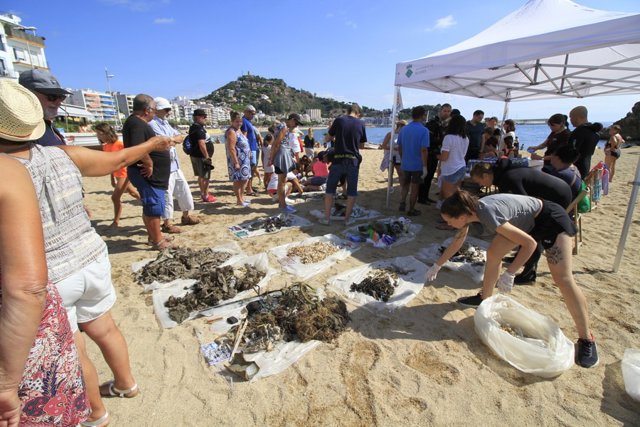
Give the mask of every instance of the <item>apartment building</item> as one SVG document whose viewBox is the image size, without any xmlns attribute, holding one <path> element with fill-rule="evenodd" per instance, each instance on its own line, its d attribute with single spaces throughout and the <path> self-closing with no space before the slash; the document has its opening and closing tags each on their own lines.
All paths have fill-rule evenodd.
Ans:
<svg viewBox="0 0 640 427">
<path fill-rule="evenodd" d="M 48 69 L 48 65 L 45 55 L 45 38 L 35 35 L 36 27 L 25 26 L 21 24 L 21 18 L 14 14 L 10 13 L 5 14 L 0 14 L 0 77 L 8 77 L 17 79 L 20 73 L 33 68 Z"/>
<path fill-rule="evenodd" d="M 90 89 L 80 89 L 76 90 L 72 90 L 72 93 L 67 100 L 68 104 L 76 105 L 84 108 L 95 116 L 96 120 L 101 121 L 108 121 L 115 122 L 117 116 L 115 99 L 111 94 L 103 92 L 94 91 Z"/>
</svg>

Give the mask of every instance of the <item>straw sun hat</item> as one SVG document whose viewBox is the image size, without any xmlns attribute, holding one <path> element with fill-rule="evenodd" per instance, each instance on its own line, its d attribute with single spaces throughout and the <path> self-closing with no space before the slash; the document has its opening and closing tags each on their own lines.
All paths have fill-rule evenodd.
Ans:
<svg viewBox="0 0 640 427">
<path fill-rule="evenodd" d="M 5 78 L 0 78 L 0 137 L 7 140 L 20 142 L 25 141 L 37 140 L 44 134 L 45 126 L 41 104 L 36 96 L 17 82 L 11 79 Z"/>
</svg>

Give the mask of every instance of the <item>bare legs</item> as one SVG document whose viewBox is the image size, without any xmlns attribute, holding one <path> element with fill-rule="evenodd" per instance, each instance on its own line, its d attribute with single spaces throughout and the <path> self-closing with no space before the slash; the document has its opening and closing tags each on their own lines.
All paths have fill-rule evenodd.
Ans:
<svg viewBox="0 0 640 427">
<path fill-rule="evenodd" d="M 84 381 L 85 381 L 87 394 L 92 412 L 89 416 L 88 421 L 94 421 L 102 417 L 106 413 L 106 409 L 102 400 L 99 389 L 98 378 L 96 368 L 87 355 L 84 339 L 80 331 L 76 331 L 74 334 L 74 340 L 78 351 L 79 359 L 82 368 Z"/>
<path fill-rule="evenodd" d="M 500 271 L 502 263 L 502 258 L 511 250 L 516 246 L 513 242 L 498 233 L 492 241 L 488 248 L 483 279 L 482 292 L 483 299 L 490 297 L 493 293 Z"/>
<path fill-rule="evenodd" d="M 609 182 L 612 182 L 615 172 L 615 167 L 616 161 L 617 159 L 612 156 L 608 155 L 606 156 L 605 157 L 605 163 L 609 171 Z"/>
<path fill-rule="evenodd" d="M 233 181 L 233 191 L 237 199 L 236 204 L 240 206 L 243 206 L 245 201 L 244 200 L 244 190 L 247 185 L 248 180 L 244 180 L 240 181 Z"/>
<path fill-rule="evenodd" d="M 208 194 L 209 183 L 209 179 L 204 177 L 198 177 L 198 183 L 201 194 L 202 200 L 206 199 L 209 193 Z"/>
<path fill-rule="evenodd" d="M 143 214 L 143 221 L 148 232 L 149 238 L 152 243 L 157 243 L 163 240 L 163 236 L 161 230 L 161 218 L 158 216 L 147 216 Z"/>
<path fill-rule="evenodd" d="M 121 332 L 114 322 L 109 311 L 106 314 L 94 320 L 81 324 L 82 330 L 97 344 L 101 351 L 105 360 L 112 372 L 114 377 L 114 387 L 121 390 L 131 389 L 136 383 L 131 371 L 127 344 Z"/>
<path fill-rule="evenodd" d="M 118 177 L 115 184 L 114 191 L 111 197 L 114 207 L 114 219 L 111 225 L 117 227 L 121 218 L 122 208 L 121 198 L 125 191 L 129 193 L 133 197 L 140 200 L 140 196 L 138 192 L 132 185 L 129 181 L 128 178 Z"/>
</svg>

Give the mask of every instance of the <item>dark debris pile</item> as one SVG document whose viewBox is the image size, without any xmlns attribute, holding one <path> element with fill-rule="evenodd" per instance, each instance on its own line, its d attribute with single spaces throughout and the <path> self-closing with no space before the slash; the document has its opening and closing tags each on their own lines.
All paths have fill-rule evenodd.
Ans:
<svg viewBox="0 0 640 427">
<path fill-rule="evenodd" d="M 136 278 L 139 283 L 146 284 L 156 281 L 165 283 L 180 278 L 185 279 L 194 278 L 198 278 L 203 274 L 211 271 L 230 258 L 231 254 L 227 252 L 221 252 L 215 251 L 209 248 L 200 250 L 195 250 L 188 248 L 171 248 L 159 253 L 156 259 L 147 264 L 137 273 Z"/>
<path fill-rule="evenodd" d="M 266 274 L 245 263 L 245 267 L 235 268 L 227 266 L 201 271 L 197 282 L 190 287 L 190 291 L 184 297 L 170 297 L 164 305 L 169 309 L 169 317 L 176 322 L 180 323 L 189 317 L 190 313 L 215 306 L 221 301 L 233 298 L 240 292 L 254 288 Z"/>
<path fill-rule="evenodd" d="M 351 292 L 360 292 L 371 296 L 379 301 L 387 302 L 393 294 L 398 284 L 398 270 L 391 268 L 375 268 L 361 282 L 352 284 L 350 288 Z"/>
<path fill-rule="evenodd" d="M 350 318 L 345 304 L 342 300 L 336 297 L 319 298 L 311 287 L 302 283 L 297 283 L 284 289 L 280 293 L 266 296 L 264 299 L 248 304 L 248 324 L 243 337 L 243 351 L 248 353 L 271 349 L 276 342 L 281 340 L 306 342 L 312 340 L 317 340 L 329 342 L 338 337 L 345 329 Z"/>
</svg>

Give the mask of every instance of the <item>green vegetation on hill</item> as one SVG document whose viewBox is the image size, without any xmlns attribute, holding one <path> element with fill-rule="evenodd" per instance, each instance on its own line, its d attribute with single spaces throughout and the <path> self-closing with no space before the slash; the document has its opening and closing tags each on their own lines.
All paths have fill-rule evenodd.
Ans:
<svg viewBox="0 0 640 427">
<path fill-rule="evenodd" d="M 320 109 L 322 117 L 332 117 L 343 113 L 349 104 L 329 98 L 320 97 L 311 92 L 290 87 L 281 79 L 270 79 L 254 75 L 247 74 L 217 89 L 202 99 L 215 104 L 225 104 L 238 111 L 242 111 L 247 104 L 251 104 L 266 114 L 271 115 L 284 115 L 291 112 L 303 113 L 309 109 Z M 362 106 L 365 116 L 380 116 L 383 112 Z"/>
</svg>

